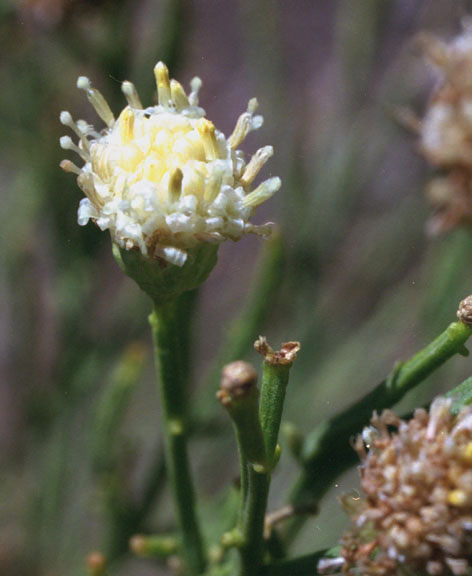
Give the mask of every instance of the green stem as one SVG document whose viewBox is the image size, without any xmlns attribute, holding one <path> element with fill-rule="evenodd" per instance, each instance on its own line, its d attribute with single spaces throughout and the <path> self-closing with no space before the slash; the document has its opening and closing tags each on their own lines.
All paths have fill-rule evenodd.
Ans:
<svg viewBox="0 0 472 576">
<path fill-rule="evenodd" d="M 316 427 L 306 439 L 302 454 L 303 473 L 291 493 L 291 502 L 297 504 L 308 500 L 319 502 L 337 477 L 356 461 L 356 456 L 349 443 L 350 438 L 360 432 L 370 419 L 373 410 L 381 410 L 392 406 L 402 399 L 404 395 L 455 354 L 468 354 L 464 344 L 472 334 L 472 328 L 459 321 L 449 325 L 443 333 L 410 359 L 396 366 L 390 375 L 373 390 L 347 409 Z M 288 541 L 292 540 L 305 520 L 300 517 L 288 524 L 285 535 Z"/>
<path fill-rule="evenodd" d="M 240 576 L 253 576 L 257 575 L 263 559 L 263 541 L 264 525 L 270 482 L 270 474 L 267 470 L 255 469 L 253 465 L 249 465 L 248 470 L 248 490 L 246 506 L 244 511 L 242 537 L 243 535 L 243 543 L 240 549 L 241 557 L 241 565 Z"/>
<path fill-rule="evenodd" d="M 265 441 L 259 415 L 259 392 L 257 388 L 257 375 L 251 365 L 243 362 L 234 362 L 224 368 L 218 398 L 232 419 L 237 439 L 241 470 L 241 478 L 240 507 L 238 525 L 240 535 L 238 546 L 240 557 L 240 576 L 256 576 L 258 567 L 262 564 L 264 523 L 270 479 L 270 467 L 266 456 Z"/>
<path fill-rule="evenodd" d="M 243 437 L 237 425 L 234 424 L 235 433 L 238 450 L 240 471 L 240 500 L 238 520 L 238 525 L 241 529 L 244 519 L 244 513 L 248 496 L 248 469 L 249 465 L 244 448 Z"/>
<path fill-rule="evenodd" d="M 280 363 L 272 356 L 266 356 L 263 366 L 263 377 L 262 382 L 259 415 L 264 439 L 266 459 L 266 465 L 264 469 L 252 466 L 248 466 L 248 489 L 247 500 L 243 520 L 243 545 L 241 551 L 242 567 L 241 576 L 251 576 L 257 574 L 263 560 L 264 552 L 264 525 L 272 471 L 274 464 L 276 449 L 289 373 L 292 363 Z"/>
<path fill-rule="evenodd" d="M 260 413 L 261 423 L 264 434 L 267 458 L 271 468 L 274 463 L 274 457 L 276 450 L 285 396 L 291 364 L 274 364 L 264 360 L 263 367 L 263 374 L 261 390 Z"/>
<path fill-rule="evenodd" d="M 187 452 L 187 438 L 185 372 L 186 363 L 183 357 L 183 349 L 187 340 L 185 335 L 188 328 L 188 318 L 181 314 L 180 299 L 177 298 L 163 305 L 154 304 L 154 310 L 150 317 L 155 349 L 156 360 L 159 370 L 159 374 L 166 461 L 166 467 L 170 484 L 172 489 L 178 522 L 181 533 L 183 553 L 189 575 L 201 574 L 206 566 L 206 558 L 199 526 L 197 521 L 194 492 Z"/>
</svg>

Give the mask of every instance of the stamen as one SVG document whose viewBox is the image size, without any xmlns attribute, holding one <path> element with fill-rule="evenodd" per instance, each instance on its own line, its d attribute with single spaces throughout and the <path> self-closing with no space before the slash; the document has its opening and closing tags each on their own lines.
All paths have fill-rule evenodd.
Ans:
<svg viewBox="0 0 472 576">
<path fill-rule="evenodd" d="M 234 149 L 237 148 L 244 140 L 250 131 L 257 129 L 263 124 L 263 118 L 259 115 L 254 117 L 254 114 L 258 106 L 257 98 L 254 98 L 249 101 L 247 111 L 239 116 L 233 132 L 229 139 L 230 148 Z"/>
<path fill-rule="evenodd" d="M 280 188 L 281 184 L 281 180 L 277 177 L 273 177 L 260 184 L 255 190 L 247 195 L 242 201 L 242 207 L 255 207 L 261 204 L 270 198 Z"/>
<path fill-rule="evenodd" d="M 88 154 L 83 150 L 73 143 L 72 139 L 68 136 L 64 136 L 60 138 L 60 145 L 63 149 L 68 150 L 72 150 L 76 152 L 83 160 L 87 162 L 90 158 L 89 154 Z"/>
<path fill-rule="evenodd" d="M 110 129 L 112 127 L 115 121 L 114 115 L 102 94 L 96 89 L 92 87 L 89 79 L 83 76 L 80 76 L 77 81 L 77 87 L 86 92 L 87 97 L 99 116 Z"/>
<path fill-rule="evenodd" d="M 185 92 L 181 84 L 177 80 L 172 79 L 170 83 L 171 93 L 172 99 L 176 108 L 178 111 L 189 107 L 189 101 Z"/>
<path fill-rule="evenodd" d="M 199 102 L 198 97 L 199 90 L 201 89 L 202 83 L 201 79 L 199 77 L 195 77 L 191 80 L 190 84 L 191 90 L 189 97 L 189 101 L 192 106 L 198 106 Z"/>
<path fill-rule="evenodd" d="M 73 127 L 74 130 L 76 128 L 76 124 L 74 122 L 70 113 L 66 111 L 62 111 L 60 114 L 60 122 L 64 125 L 72 127 Z"/>
<path fill-rule="evenodd" d="M 244 113 L 239 116 L 233 132 L 229 139 L 229 144 L 232 149 L 236 149 L 244 140 L 249 132 L 249 124 L 251 117 L 248 113 Z"/>
<path fill-rule="evenodd" d="M 85 150 L 89 151 L 90 147 L 90 144 L 86 137 L 86 132 L 82 131 L 78 123 L 75 123 L 70 113 L 66 111 L 62 111 L 60 115 L 60 120 L 62 124 L 71 128 L 79 138 Z"/>
<path fill-rule="evenodd" d="M 125 145 L 130 143 L 133 139 L 134 135 L 134 123 L 135 119 L 134 114 L 131 108 L 128 107 L 124 109 L 119 118 L 119 126 L 121 142 Z"/>
<path fill-rule="evenodd" d="M 254 115 L 257 110 L 259 105 L 258 102 L 257 98 L 251 98 L 248 103 L 247 112 L 252 115 Z"/>
<path fill-rule="evenodd" d="M 257 151 L 252 157 L 250 161 L 246 167 L 243 174 L 241 178 L 241 183 L 244 185 L 248 185 L 252 183 L 263 166 L 267 161 L 273 154 L 273 146 L 265 146 Z"/>
<path fill-rule="evenodd" d="M 138 93 L 134 84 L 128 81 L 124 81 L 121 86 L 122 91 L 125 96 L 128 103 L 130 107 L 137 109 L 143 109 L 143 107 L 140 99 Z"/>
<path fill-rule="evenodd" d="M 182 171 L 177 167 L 170 176 L 168 186 L 168 190 L 169 202 L 173 203 L 178 201 L 180 198 L 182 190 L 182 185 L 183 175 Z"/>
<path fill-rule="evenodd" d="M 81 171 L 80 168 L 76 166 L 73 162 L 67 159 L 60 161 L 60 168 L 66 172 L 70 173 L 74 173 L 78 175 L 82 172 Z"/>
<path fill-rule="evenodd" d="M 218 150 L 216 138 L 215 133 L 215 127 L 212 122 L 205 118 L 202 118 L 197 121 L 196 126 L 202 140 L 205 154 L 207 160 L 215 160 L 218 156 Z"/>
<path fill-rule="evenodd" d="M 171 99 L 171 94 L 168 68 L 162 62 L 158 62 L 154 69 L 154 72 L 157 86 L 158 94 L 158 98 L 159 104 L 167 108 Z"/>
</svg>

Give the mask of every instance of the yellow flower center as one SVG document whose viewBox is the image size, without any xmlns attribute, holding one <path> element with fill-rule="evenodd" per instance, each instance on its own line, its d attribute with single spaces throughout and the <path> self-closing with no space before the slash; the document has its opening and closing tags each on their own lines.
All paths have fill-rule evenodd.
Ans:
<svg viewBox="0 0 472 576">
<path fill-rule="evenodd" d="M 125 107 L 107 138 L 96 142 L 91 147 L 91 157 L 93 170 L 105 183 L 125 174 L 127 186 L 145 180 L 155 184 L 158 197 L 163 202 L 175 202 L 180 196 L 182 184 L 185 194 L 191 193 L 200 199 L 208 196 L 205 183 L 209 174 L 208 163 L 220 157 L 213 123 L 205 118 L 193 119 L 172 112 L 150 115 L 144 111 Z"/>
</svg>

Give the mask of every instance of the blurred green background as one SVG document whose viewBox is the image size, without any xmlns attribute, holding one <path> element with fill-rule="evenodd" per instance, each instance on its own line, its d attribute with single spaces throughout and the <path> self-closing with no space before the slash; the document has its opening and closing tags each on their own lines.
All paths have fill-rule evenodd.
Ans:
<svg viewBox="0 0 472 576">
<path fill-rule="evenodd" d="M 61 109 L 99 125 L 91 107 L 75 86 L 78 75 L 88 75 L 117 112 L 125 105 L 119 83 L 128 78 L 135 83 L 145 104 L 154 101 L 153 66 L 160 59 L 185 86 L 195 74 L 202 78 L 201 103 L 216 126 L 228 135 L 250 97 L 257 95 L 266 124 L 244 144 L 248 154 L 269 142 L 276 149 L 262 176 L 280 175 L 284 188 L 257 213 L 257 221 L 276 221 L 281 232 L 266 245 L 255 237 L 221 246 L 219 264 L 199 295 L 194 327 L 195 341 L 192 374 L 196 438 L 191 447 L 202 511 L 209 518 L 217 513 L 206 502 L 237 476 L 236 454 L 229 423 L 214 398 L 221 363 L 241 356 L 259 364 L 251 343 L 261 332 L 277 347 L 282 340 L 301 340 L 303 349 L 293 371 L 284 415 L 304 432 L 369 389 L 387 374 L 394 363 L 424 345 L 454 319 L 458 301 L 472 291 L 471 231 L 459 230 L 444 238 L 428 239 L 423 231 L 429 214 L 422 193 L 430 171 L 418 154 L 414 138 L 395 125 L 393 109 L 404 104 L 421 114 L 435 78 L 411 40 L 424 29 L 448 39 L 460 31 L 460 22 L 472 3 L 452 0 L 174 0 L 160 1 L 0 0 L 0 174 L 2 179 L 0 226 L 0 574 L 46 576 L 86 574 L 85 557 L 90 550 L 103 550 L 117 560 L 112 574 L 164 574 L 166 569 L 125 554 L 129 535 L 173 527 L 160 454 L 159 415 L 147 318 L 149 304 L 133 283 L 122 275 L 112 258 L 109 238 L 92 225 L 80 229 L 76 222 L 80 192 L 72 175 L 62 173 L 57 165 L 67 154 L 59 148 L 58 137 L 67 132 L 58 120 Z M 355 472 L 336 483 L 319 516 L 308 523 L 295 550 L 310 551 L 334 544 L 345 522 L 334 497 L 357 486 Z M 455 358 L 406 399 L 399 410 L 409 410 L 470 376 L 471 361 Z M 298 468 L 286 449 L 273 483 L 270 508 L 280 506 Z"/>
</svg>

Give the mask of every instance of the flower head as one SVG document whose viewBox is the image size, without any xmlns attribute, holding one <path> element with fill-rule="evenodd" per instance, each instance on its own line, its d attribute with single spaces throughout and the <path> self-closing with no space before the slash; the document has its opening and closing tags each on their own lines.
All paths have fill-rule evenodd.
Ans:
<svg viewBox="0 0 472 576">
<path fill-rule="evenodd" d="M 248 162 L 238 147 L 248 134 L 262 125 L 263 118 L 256 114 L 257 100 L 250 100 L 247 111 L 240 116 L 230 137 L 217 130 L 198 103 L 198 92 L 201 86 L 201 79 L 193 78 L 189 96 L 177 81 L 170 80 L 167 67 L 161 61 L 154 69 L 158 95 L 158 105 L 143 108 L 135 87 L 128 81 L 123 82 L 122 89 L 128 103 L 117 120 L 101 93 L 84 76 L 78 79 L 77 86 L 84 92 L 107 128 L 99 132 L 82 120 L 74 122 L 69 112 L 61 112 L 61 122 L 72 129 L 78 137 L 78 145 L 68 136 L 61 137 L 61 147 L 76 151 L 84 162 L 81 169 L 67 159 L 61 163 L 62 169 L 78 174 L 78 184 L 86 196 L 80 203 L 78 219 L 80 225 L 93 221 L 103 230 L 110 230 L 113 242 L 125 250 L 136 248 L 145 256 L 152 259 L 158 258 L 178 266 L 184 266 L 189 250 L 202 243 L 219 243 L 227 239 L 237 240 L 247 233 L 268 234 L 271 225 L 254 225 L 249 220 L 255 208 L 274 194 L 280 188 L 280 179 L 274 176 L 253 188 L 253 183 L 262 166 L 274 154 L 271 145 L 259 149 Z"/>
<path fill-rule="evenodd" d="M 362 458 L 361 486 L 366 497 L 351 504 L 349 512 L 353 518 L 354 526 L 343 538 L 344 573 L 368 576 L 394 576 L 401 573 L 403 569 L 434 576 L 450 574 L 465 575 L 472 566 L 472 407 L 464 408 L 457 416 L 451 412 L 452 400 L 438 397 L 432 404 L 429 413 L 423 409 L 416 410 L 413 418 L 406 423 L 387 410 L 380 416 L 374 415 L 371 424 L 356 441 L 356 449 Z"/>
<path fill-rule="evenodd" d="M 434 68 L 437 80 L 423 119 L 418 124 L 421 152 L 425 157 L 441 174 L 433 179 L 427 190 L 428 199 L 436 212 L 429 224 L 429 231 L 434 234 L 446 231 L 461 225 L 472 226 L 472 22 L 466 22 L 463 31 L 449 42 L 445 42 L 433 36 L 423 34 L 421 41 L 426 56 Z"/>
</svg>

